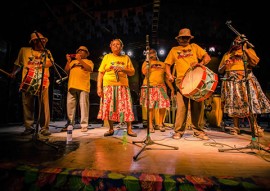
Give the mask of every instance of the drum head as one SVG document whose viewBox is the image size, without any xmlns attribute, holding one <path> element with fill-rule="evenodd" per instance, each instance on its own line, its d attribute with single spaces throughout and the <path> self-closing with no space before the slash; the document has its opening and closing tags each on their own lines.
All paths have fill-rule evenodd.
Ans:
<svg viewBox="0 0 270 191">
<path fill-rule="evenodd" d="M 202 78 L 204 81 L 205 77 L 205 68 L 201 67 L 196 67 L 192 69 L 190 69 L 186 72 L 184 77 L 180 85 L 180 90 L 183 95 L 189 95 L 193 94 L 198 91 L 197 89 L 201 87 L 203 85 L 202 82 Z"/>
</svg>

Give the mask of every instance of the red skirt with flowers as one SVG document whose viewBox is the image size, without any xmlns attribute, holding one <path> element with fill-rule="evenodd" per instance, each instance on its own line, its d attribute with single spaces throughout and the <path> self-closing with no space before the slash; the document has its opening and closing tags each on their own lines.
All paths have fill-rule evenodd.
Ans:
<svg viewBox="0 0 270 191">
<path fill-rule="evenodd" d="M 133 104 L 129 87 L 125 86 L 106 86 L 104 87 L 103 88 L 103 98 L 100 99 L 100 105 L 99 112 L 97 117 L 98 119 L 115 121 L 116 122 L 129 122 L 134 121 Z"/>
<path fill-rule="evenodd" d="M 149 88 L 149 106 L 150 110 L 152 108 L 156 109 L 157 108 L 170 108 L 170 99 L 168 95 L 167 94 L 167 89 L 165 85 L 166 84 L 161 85 L 152 87 Z M 143 107 L 147 107 L 148 101 L 147 103 L 148 99 L 147 88 L 145 87 L 141 87 L 141 90 L 140 103 Z"/>
</svg>

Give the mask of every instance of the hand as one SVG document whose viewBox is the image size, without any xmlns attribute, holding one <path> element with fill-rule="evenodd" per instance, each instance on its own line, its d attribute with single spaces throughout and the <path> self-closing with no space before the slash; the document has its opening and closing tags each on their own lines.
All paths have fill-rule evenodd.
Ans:
<svg viewBox="0 0 270 191">
<path fill-rule="evenodd" d="M 228 66 L 232 64 L 233 63 L 231 59 L 227 59 L 226 61 L 225 59 L 225 65 Z"/>
<path fill-rule="evenodd" d="M 245 42 L 243 46 L 243 50 L 245 51 L 249 48 L 247 48 L 247 43 Z"/>
<path fill-rule="evenodd" d="M 17 78 L 16 77 L 16 75 L 13 71 L 12 73 L 8 74 L 8 78 L 9 77 L 13 79 Z"/>
<path fill-rule="evenodd" d="M 97 89 L 97 93 L 99 97 L 103 97 L 103 94 L 102 87 L 98 87 Z"/>
<path fill-rule="evenodd" d="M 191 63 L 190 64 L 191 67 L 194 67 L 199 64 L 197 62 L 193 62 Z"/>
<path fill-rule="evenodd" d="M 174 82 L 174 81 L 176 77 L 170 74 L 169 77 L 167 74 L 167 77 L 170 82 Z"/>
<path fill-rule="evenodd" d="M 68 62 L 72 62 L 70 61 L 72 60 L 70 54 L 66 54 L 66 58 Z"/>
</svg>

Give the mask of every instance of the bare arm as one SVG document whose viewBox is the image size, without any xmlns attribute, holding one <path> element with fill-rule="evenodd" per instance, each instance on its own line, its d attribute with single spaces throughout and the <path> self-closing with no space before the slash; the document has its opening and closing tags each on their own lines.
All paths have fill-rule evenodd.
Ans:
<svg viewBox="0 0 270 191">
<path fill-rule="evenodd" d="M 211 58 L 209 54 L 207 52 L 203 57 L 200 63 L 199 64 L 203 65 L 207 65 L 211 60 Z"/>
<path fill-rule="evenodd" d="M 103 80 L 104 72 L 100 72 L 98 73 L 97 84 L 97 93 L 99 97 L 102 97 L 103 95 Z"/>
<path fill-rule="evenodd" d="M 167 77 L 170 82 L 173 82 L 175 78 L 171 73 L 171 68 L 170 70 L 171 66 L 165 63 L 165 70 Z"/>
</svg>

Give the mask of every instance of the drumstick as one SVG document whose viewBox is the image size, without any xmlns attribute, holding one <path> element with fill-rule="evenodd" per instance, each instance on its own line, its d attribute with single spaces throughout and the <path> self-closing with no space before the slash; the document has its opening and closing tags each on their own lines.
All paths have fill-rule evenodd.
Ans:
<svg viewBox="0 0 270 191">
<path fill-rule="evenodd" d="M 1 69 L 0 68 L 0 72 L 4 73 L 5 74 L 10 77 L 10 74 L 7 72 Z"/>
</svg>

